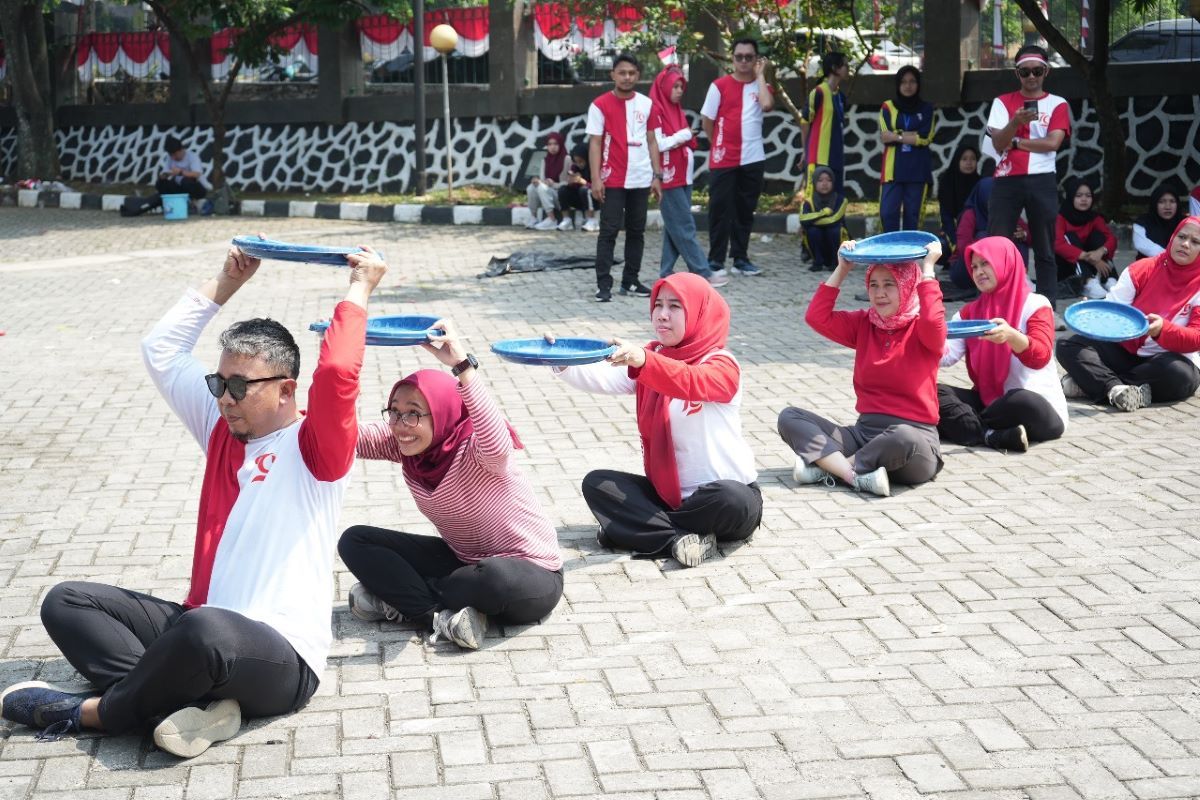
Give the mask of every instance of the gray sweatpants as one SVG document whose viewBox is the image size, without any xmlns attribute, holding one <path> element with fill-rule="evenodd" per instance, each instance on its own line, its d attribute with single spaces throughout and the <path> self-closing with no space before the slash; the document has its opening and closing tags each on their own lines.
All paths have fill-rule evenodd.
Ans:
<svg viewBox="0 0 1200 800">
<path fill-rule="evenodd" d="M 886 469 L 890 481 L 905 485 L 915 485 L 931 480 L 942 469 L 939 438 L 936 427 L 885 414 L 862 414 L 853 426 L 840 426 L 810 411 L 789 407 L 779 414 L 778 431 L 783 439 L 807 465 L 835 452 L 840 452 L 849 458 L 856 473 L 863 474 L 871 472 L 882 466 Z"/>
</svg>

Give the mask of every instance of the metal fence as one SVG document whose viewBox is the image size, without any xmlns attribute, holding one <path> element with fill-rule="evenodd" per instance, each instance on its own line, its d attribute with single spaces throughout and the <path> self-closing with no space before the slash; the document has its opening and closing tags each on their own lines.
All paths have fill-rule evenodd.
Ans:
<svg viewBox="0 0 1200 800">
<path fill-rule="evenodd" d="M 442 78 L 441 58 L 428 46 L 417 46 L 413 39 L 412 26 L 383 15 L 374 15 L 360 19 L 356 24 L 362 44 L 366 80 L 369 85 L 413 84 L 416 65 L 416 52 L 424 52 L 423 70 L 425 82 L 440 82 Z M 459 33 L 459 47 L 447 57 L 449 82 L 455 84 L 488 84 L 490 80 L 487 29 L 489 10 L 486 6 L 477 7 L 437 9 L 426 13 L 425 36 L 435 26 L 442 23 L 451 24 Z"/>
</svg>

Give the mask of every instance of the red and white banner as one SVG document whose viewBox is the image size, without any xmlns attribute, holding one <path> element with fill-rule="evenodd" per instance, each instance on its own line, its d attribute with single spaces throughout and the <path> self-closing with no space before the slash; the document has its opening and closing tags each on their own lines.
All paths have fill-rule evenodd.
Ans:
<svg viewBox="0 0 1200 800">
<path fill-rule="evenodd" d="M 170 50 L 169 35 L 164 32 L 127 32 L 123 33 L 89 33 L 79 38 L 77 52 L 77 68 L 81 80 L 88 83 L 96 76 L 110 78 L 122 71 L 134 78 L 154 78 L 170 76 Z"/>
<path fill-rule="evenodd" d="M 610 3 L 606 19 L 585 16 L 561 2 L 537 3 L 533 8 L 535 45 L 548 60 L 559 61 L 578 55 L 584 55 L 593 58 L 604 51 L 615 48 L 618 37 L 644 25 L 641 11 L 635 6 L 622 3 Z M 673 44 L 675 37 L 665 37 L 668 44 Z M 676 12 L 672 16 L 681 18 L 681 12 Z"/>
<path fill-rule="evenodd" d="M 489 10 L 486 6 L 442 9 L 425 13 L 423 59 L 426 63 L 435 59 L 440 55 L 430 44 L 429 37 L 433 28 L 440 24 L 450 24 L 459 35 L 456 51 L 464 56 L 474 58 L 484 55 L 489 50 Z M 356 23 L 360 34 L 362 52 L 377 64 L 397 58 L 404 52 L 414 53 L 415 46 L 412 23 L 401 24 L 397 19 L 380 14 L 359 18 Z"/>
<path fill-rule="evenodd" d="M 317 27 L 307 24 L 299 24 L 285 29 L 271 38 L 272 44 L 283 50 L 284 54 L 278 57 L 278 63 L 286 67 L 300 61 L 307 67 L 310 74 L 315 75 L 319 68 Z M 233 65 L 234 57 L 227 52 L 236 40 L 238 29 L 226 28 L 215 33 L 210 40 L 210 48 L 212 79 L 219 81 L 225 79 Z M 239 72 L 239 77 L 252 80 L 267 67 L 254 69 L 243 67 Z"/>
</svg>

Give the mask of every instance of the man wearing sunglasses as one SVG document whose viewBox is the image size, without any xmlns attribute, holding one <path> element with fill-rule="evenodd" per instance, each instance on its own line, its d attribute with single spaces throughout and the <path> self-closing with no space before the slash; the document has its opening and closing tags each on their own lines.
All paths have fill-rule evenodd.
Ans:
<svg viewBox="0 0 1200 800">
<path fill-rule="evenodd" d="M 1058 201 L 1055 156 L 1070 134 L 1069 108 L 1064 98 L 1046 93 L 1042 87 L 1050 68 L 1047 51 L 1035 45 L 1027 45 L 1018 50 L 1015 61 L 1020 90 L 997 97 L 992 103 L 982 152 L 996 160 L 995 180 L 989 204 L 988 234 L 1012 237 L 1023 209 L 1026 216 L 1035 257 L 1036 291 L 1048 298 L 1053 306 L 1057 296 L 1057 275 L 1053 247 Z"/>
<path fill-rule="evenodd" d="M 153 733 L 157 746 L 185 759 L 238 732 L 242 716 L 275 716 L 303 708 L 317 687 L 331 643 L 331 600 L 338 519 L 357 441 L 356 403 L 364 348 L 367 300 L 387 269 L 377 254 L 367 248 L 350 257 L 350 287 L 325 333 L 304 412 L 297 408 L 300 350 L 285 327 L 270 319 L 251 319 L 234 324 L 220 335 L 221 355 L 213 373 L 191 353 L 209 321 L 258 270 L 260 262 L 233 248 L 216 278 L 185 294 L 141 343 L 151 379 L 206 455 L 189 591 L 183 604 L 104 584 L 72 581 L 54 586 L 40 607 L 47 633 L 74 668 L 92 683 L 96 691 L 74 695 L 37 682 L 9 687 L 0 697 L 3 718 L 59 736 L 87 729 L 121 735 L 161 718 Z M 175 464 L 175 446 L 167 441 L 162 463 L 148 465 L 147 476 L 161 469 L 191 468 L 191 463 Z"/>
</svg>

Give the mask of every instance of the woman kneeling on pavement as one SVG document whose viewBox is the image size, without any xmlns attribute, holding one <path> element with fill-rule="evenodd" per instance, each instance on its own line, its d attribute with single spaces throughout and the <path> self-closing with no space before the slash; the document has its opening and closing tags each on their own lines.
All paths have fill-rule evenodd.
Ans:
<svg viewBox="0 0 1200 800">
<path fill-rule="evenodd" d="M 597 394 L 635 394 L 638 430 L 641 438 L 646 476 L 611 470 L 594 470 L 585 476 L 582 486 L 583 497 L 600 524 L 599 544 L 652 556 L 666 551 L 684 567 L 695 567 L 716 552 L 717 543 L 748 539 L 761 522 L 762 504 L 753 453 L 743 437 L 740 424 L 741 380 L 739 364 L 725 347 L 729 332 L 730 309 L 723 298 L 703 277 L 692 273 L 678 273 L 656 281 L 651 293 L 651 319 L 657 339 L 644 346 L 613 340 L 619 349 L 605 362 L 556 370 L 559 377 L 572 386 Z"/>
<path fill-rule="evenodd" d="M 1123 272 L 1107 299 L 1131 305 L 1145 313 L 1150 323 L 1147 335 L 1125 342 L 1103 342 L 1076 335 L 1058 343 L 1056 356 L 1066 373 L 1061 382 L 1067 398 L 1086 398 L 1111 405 L 1123 411 L 1134 411 L 1153 402 L 1172 402 L 1192 397 L 1200 384 L 1200 217 L 1185 217 L 1175 230 L 1164 253 L 1136 261 Z"/>
<path fill-rule="evenodd" d="M 939 415 L 938 432 L 942 440 L 968 446 L 985 445 L 999 450 L 1025 451 L 1030 441 L 1047 441 L 1062 437 L 1068 420 L 1067 406 L 1052 357 L 1054 346 L 1054 312 L 1046 297 L 1032 292 L 1025 277 L 1025 264 L 1015 245 L 1005 237 L 988 237 L 969 245 L 964 256 L 981 297 L 963 306 L 953 320 L 989 320 L 997 326 L 981 337 L 947 340 L 940 366 L 949 367 L 965 357 L 972 388 L 968 389 L 938 383 Z"/>
<path fill-rule="evenodd" d="M 853 379 L 859 417 L 853 426 L 840 426 L 810 411 L 792 407 L 781 412 L 777 430 L 798 457 L 793 475 L 799 484 L 823 483 L 832 488 L 837 478 L 858 491 L 889 497 L 891 481 L 912 486 L 933 479 L 942 467 L 938 434 L 937 372 L 947 335 L 941 291 L 933 270 L 941 254 L 940 244 L 932 243 L 923 263 L 873 264 L 865 272 L 870 305 L 869 310 L 834 311 L 841 284 L 855 266 L 840 254 L 837 270 L 819 287 L 808 307 L 805 320 L 818 334 L 856 351 Z M 855 243 L 851 240 L 842 247 L 852 249 Z"/>
<path fill-rule="evenodd" d="M 513 459 L 522 442 L 503 417 L 477 373 L 478 362 L 463 349 L 450 323 L 444 320 L 433 326 L 445 333 L 435 343 L 421 345 L 452 370 L 454 377 L 438 370 L 419 370 L 393 385 L 382 422 L 359 426 L 358 458 L 398 461 L 417 507 L 435 526 L 441 538 L 363 526 L 350 527 L 337 545 L 343 561 L 360 581 L 350 591 L 349 604 L 353 615 L 364 620 L 402 620 L 433 626 L 433 641 L 446 637 L 463 648 L 479 649 L 490 619 L 500 623 L 525 624 L 540 620 L 555 608 L 563 591 L 562 562 L 555 529 L 538 504 L 528 480 Z"/>
</svg>

